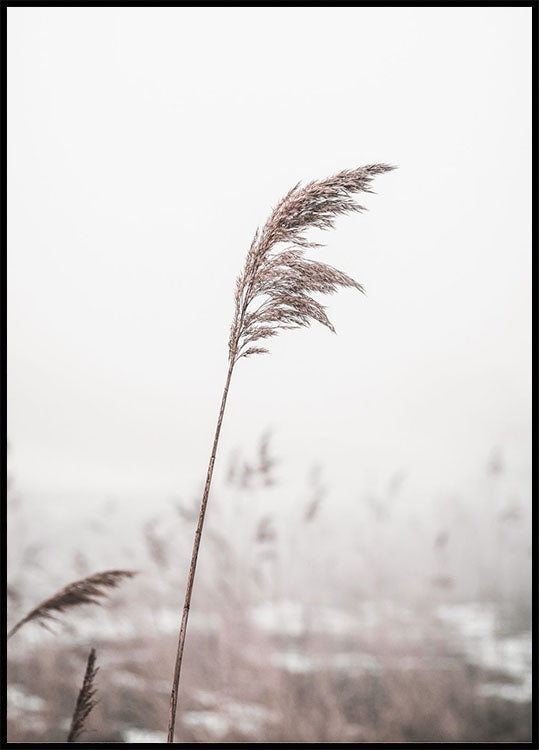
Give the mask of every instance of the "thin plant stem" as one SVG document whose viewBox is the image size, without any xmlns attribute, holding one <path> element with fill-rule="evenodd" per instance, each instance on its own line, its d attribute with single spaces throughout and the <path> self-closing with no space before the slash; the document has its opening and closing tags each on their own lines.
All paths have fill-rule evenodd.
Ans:
<svg viewBox="0 0 539 750">
<path fill-rule="evenodd" d="M 170 702 L 168 733 L 167 742 L 173 744 L 177 708 L 179 683 L 189 612 L 201 537 L 207 505 L 219 439 L 235 358 L 231 357 L 220 408 L 207 474 L 194 541 L 187 583 L 181 623 L 178 640 Z"/>
<path fill-rule="evenodd" d="M 309 228 L 333 229 L 335 218 L 344 213 L 366 210 L 350 197 L 356 192 L 370 192 L 370 184 L 374 176 L 393 170 L 392 166 L 384 164 L 372 164 L 352 170 L 345 170 L 324 180 L 314 181 L 301 188 L 299 182 L 277 205 L 261 231 L 257 230 L 247 255 L 244 269 L 237 279 L 235 297 L 235 313 L 229 336 L 229 367 L 221 403 L 194 542 L 178 641 L 169 712 L 168 743 L 173 743 L 178 696 L 178 690 L 187 625 L 199 549 L 221 427 L 233 368 L 239 359 L 257 354 L 268 353 L 268 349 L 256 343 L 277 335 L 278 331 L 309 326 L 313 320 L 335 331 L 321 304 L 311 296 L 314 292 L 331 294 L 341 287 L 353 287 L 363 292 L 363 286 L 342 272 L 328 265 L 304 258 L 304 250 L 321 246 L 307 240 L 305 233 Z M 251 306 L 255 301 L 263 302 L 254 310 Z M 282 250 L 277 249 L 284 244 L 289 246 Z"/>
</svg>

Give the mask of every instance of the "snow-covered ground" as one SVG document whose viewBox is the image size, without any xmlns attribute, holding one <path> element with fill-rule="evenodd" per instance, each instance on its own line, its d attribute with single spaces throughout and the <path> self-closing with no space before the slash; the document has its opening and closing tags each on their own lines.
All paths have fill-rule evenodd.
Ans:
<svg viewBox="0 0 539 750">
<path fill-rule="evenodd" d="M 532 696 L 532 638 L 531 631 L 510 635 L 498 635 L 497 630 L 498 620 L 495 605 L 471 603 L 455 605 L 446 604 L 438 607 L 437 614 L 439 618 L 448 628 L 455 646 L 464 652 L 468 661 L 481 667 L 506 673 L 513 682 L 489 682 L 481 686 L 480 691 L 483 695 L 496 695 L 507 700 L 518 701 L 530 701 Z"/>
</svg>

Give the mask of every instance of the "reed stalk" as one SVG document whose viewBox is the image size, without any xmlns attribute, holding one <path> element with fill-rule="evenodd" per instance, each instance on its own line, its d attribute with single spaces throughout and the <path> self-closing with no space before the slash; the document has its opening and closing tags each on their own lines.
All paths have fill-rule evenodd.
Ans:
<svg viewBox="0 0 539 750">
<path fill-rule="evenodd" d="M 302 188 L 299 183 L 278 203 L 261 231 L 257 230 L 248 252 L 244 268 L 236 281 L 235 310 L 229 340 L 229 364 L 211 452 L 195 535 L 178 638 L 170 702 L 167 743 L 173 743 L 177 710 L 179 683 L 190 607 L 198 556 L 217 450 L 233 369 L 240 358 L 269 352 L 257 342 L 277 335 L 279 331 L 307 326 L 314 320 L 335 331 L 321 304 L 312 297 L 312 293 L 332 294 L 340 287 L 353 287 L 363 292 L 363 287 L 347 275 L 328 265 L 304 258 L 304 249 L 322 246 L 306 239 L 305 233 L 309 228 L 332 229 L 337 215 L 366 210 L 349 196 L 357 192 L 373 192 L 368 188 L 374 176 L 395 168 L 384 164 L 373 164 L 353 170 L 346 170 L 324 180 L 310 182 Z M 253 309 L 255 299 L 260 305 Z"/>
<path fill-rule="evenodd" d="M 47 629 L 50 623 L 57 620 L 59 615 L 72 608 L 90 604 L 101 605 L 103 599 L 107 598 L 109 589 L 114 589 L 124 580 L 137 575 L 136 571 L 124 570 L 108 570 L 70 583 L 52 596 L 38 605 L 12 627 L 7 634 L 8 641 L 21 627 L 30 622 L 34 622 Z"/>
<path fill-rule="evenodd" d="M 89 715 L 98 702 L 95 697 L 96 693 L 94 682 L 97 672 L 99 668 L 95 666 L 96 660 L 96 653 L 93 647 L 89 654 L 82 686 L 78 695 L 67 740 L 67 743 L 73 743 L 77 742 L 84 730 L 86 721 Z"/>
</svg>

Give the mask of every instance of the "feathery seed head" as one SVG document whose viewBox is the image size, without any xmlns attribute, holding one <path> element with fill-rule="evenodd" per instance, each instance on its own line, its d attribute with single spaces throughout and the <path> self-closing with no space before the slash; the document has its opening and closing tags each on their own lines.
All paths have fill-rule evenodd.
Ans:
<svg viewBox="0 0 539 750">
<path fill-rule="evenodd" d="M 107 589 L 115 588 L 125 579 L 136 575 L 136 571 L 122 570 L 111 570 L 96 574 L 81 580 L 70 583 L 51 597 L 41 603 L 31 611 L 10 630 L 7 636 L 8 639 L 25 624 L 32 621 L 38 622 L 41 626 L 47 628 L 49 621 L 57 619 L 58 614 L 62 613 L 68 609 L 85 604 L 101 604 L 101 599 L 106 597 L 108 593 Z"/>
<path fill-rule="evenodd" d="M 84 730 L 86 720 L 98 701 L 94 698 L 97 692 L 94 686 L 94 680 L 99 668 L 95 667 L 96 655 L 95 649 L 92 648 L 89 654 L 85 673 L 82 686 L 78 696 L 67 740 L 68 743 L 73 743 L 77 741 Z"/>
<path fill-rule="evenodd" d="M 308 241 L 305 236 L 307 230 L 314 227 L 323 230 L 333 228 L 336 217 L 342 214 L 367 210 L 351 197 L 355 192 L 371 192 L 370 185 L 374 176 L 396 168 L 383 164 L 373 164 L 356 169 L 346 170 L 323 180 L 313 181 L 301 188 L 299 183 L 292 188 L 276 206 L 262 230 L 257 229 L 246 258 L 244 269 L 237 279 L 235 297 L 235 313 L 230 333 L 229 348 L 230 360 L 235 363 L 241 357 L 268 352 L 267 348 L 251 344 L 276 335 L 281 330 L 307 326 L 314 320 L 334 331 L 322 305 L 311 297 L 312 293 L 332 294 L 340 287 L 353 287 L 363 292 L 362 285 L 333 267 L 304 257 L 305 248 L 322 247 L 319 243 Z M 255 298 L 261 304 L 255 309 L 251 308 Z M 276 248 L 284 243 L 289 245 L 283 249 Z"/>
</svg>

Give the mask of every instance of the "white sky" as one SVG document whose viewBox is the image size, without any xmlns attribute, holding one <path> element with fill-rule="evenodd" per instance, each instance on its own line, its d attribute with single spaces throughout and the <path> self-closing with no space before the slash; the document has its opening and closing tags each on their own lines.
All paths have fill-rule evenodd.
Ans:
<svg viewBox="0 0 539 750">
<path fill-rule="evenodd" d="M 233 287 L 256 226 L 265 221 L 272 206 L 296 183 L 376 161 L 395 163 L 400 169 L 377 179 L 365 214 L 340 218 L 335 231 L 317 236 L 329 246 L 314 254 L 366 284 L 367 297 L 348 290 L 326 300 L 337 337 L 321 327 L 282 336 L 272 344 L 272 355 L 242 361 L 235 371 L 222 436 L 218 475 L 234 447 L 247 447 L 268 427 L 273 428 L 285 479 L 293 483 L 315 461 L 321 461 L 328 484 L 350 494 L 403 468 L 424 491 L 464 486 L 470 474 L 481 470 L 493 446 L 500 445 L 526 490 L 529 482 L 531 423 L 531 8 L 358 9 L 10 8 L 8 14 L 8 431 L 11 469 L 21 489 L 43 492 L 185 492 L 197 484 L 205 474 L 227 363 L 227 338 L 233 310 Z"/>
</svg>

